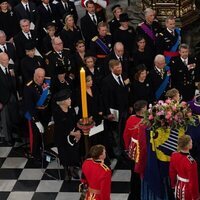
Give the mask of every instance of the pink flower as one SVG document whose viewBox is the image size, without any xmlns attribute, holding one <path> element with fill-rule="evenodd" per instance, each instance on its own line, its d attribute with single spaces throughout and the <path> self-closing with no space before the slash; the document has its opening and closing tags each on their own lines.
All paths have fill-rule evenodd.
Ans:
<svg viewBox="0 0 200 200">
<path fill-rule="evenodd" d="M 167 120 L 170 119 L 171 115 L 167 114 L 165 117 Z"/>
<path fill-rule="evenodd" d="M 179 119 L 177 115 L 175 115 L 174 118 L 175 121 L 179 121 L 177 120 Z"/>
<path fill-rule="evenodd" d="M 166 101 L 165 99 L 165 103 L 170 104 L 171 102 L 170 98 L 169 100 L 168 98 Z"/>
<path fill-rule="evenodd" d="M 154 116 L 153 118 L 153 115 L 149 115 L 148 119 L 151 120 L 153 120 Z"/>
<path fill-rule="evenodd" d="M 168 114 L 169 118 L 172 116 L 172 112 L 171 111 L 167 111 L 167 116 Z"/>
<path fill-rule="evenodd" d="M 177 107 L 176 109 L 176 106 L 172 106 L 172 110 L 175 111 L 176 111 Z"/>
<path fill-rule="evenodd" d="M 158 103 L 158 104 L 162 105 L 164 103 L 163 100 L 159 100 Z"/>
</svg>

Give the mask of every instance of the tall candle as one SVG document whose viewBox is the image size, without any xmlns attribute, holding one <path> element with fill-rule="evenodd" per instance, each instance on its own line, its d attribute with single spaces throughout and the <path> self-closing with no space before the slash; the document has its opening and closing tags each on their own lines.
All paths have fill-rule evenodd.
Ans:
<svg viewBox="0 0 200 200">
<path fill-rule="evenodd" d="M 87 103 L 86 88 L 86 82 L 85 71 L 82 67 L 81 69 L 80 72 L 80 79 L 81 89 L 81 93 L 82 109 L 82 118 L 87 118 L 88 116 Z"/>
</svg>

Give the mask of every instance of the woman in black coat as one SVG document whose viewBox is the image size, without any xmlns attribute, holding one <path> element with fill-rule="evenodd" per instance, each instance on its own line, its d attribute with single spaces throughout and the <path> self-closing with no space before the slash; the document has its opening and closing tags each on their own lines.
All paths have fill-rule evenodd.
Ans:
<svg viewBox="0 0 200 200">
<path fill-rule="evenodd" d="M 69 48 L 73 54 L 74 52 L 75 54 L 75 46 L 78 41 L 83 39 L 82 37 L 80 28 L 76 25 L 75 24 L 74 19 L 72 15 L 67 15 L 65 18 L 65 24 L 61 32 L 60 31 L 60 36 L 63 42 L 64 49 L 65 48 Z"/>
<path fill-rule="evenodd" d="M 55 134 L 55 143 L 58 149 L 59 158 L 62 165 L 64 166 L 65 170 L 65 180 L 70 180 L 72 176 L 73 178 L 77 179 L 79 178 L 78 171 L 78 167 L 80 166 L 79 145 L 79 141 L 81 137 L 81 133 L 80 130 L 78 130 L 76 125 L 77 123 L 75 110 L 71 107 L 71 98 L 70 100 L 71 91 L 66 89 L 59 91 L 56 95 L 55 93 L 53 111 L 53 116 L 55 124 L 54 132 Z"/>
</svg>

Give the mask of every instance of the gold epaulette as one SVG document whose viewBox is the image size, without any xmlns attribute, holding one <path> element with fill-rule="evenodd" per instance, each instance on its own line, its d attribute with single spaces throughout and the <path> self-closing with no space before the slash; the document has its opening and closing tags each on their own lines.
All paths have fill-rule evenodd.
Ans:
<svg viewBox="0 0 200 200">
<path fill-rule="evenodd" d="M 92 38 L 92 41 L 95 42 L 98 38 L 98 36 L 96 36 Z"/>
<path fill-rule="evenodd" d="M 154 19 L 155 22 L 158 22 L 158 19 Z"/>
<path fill-rule="evenodd" d="M 25 85 L 30 86 L 32 84 L 33 80 L 32 80 Z"/>
<path fill-rule="evenodd" d="M 145 23 L 143 22 L 142 22 L 137 25 L 140 26 Z"/>
<path fill-rule="evenodd" d="M 108 166 L 103 163 L 100 164 L 105 171 L 109 171 L 110 169 Z"/>
<path fill-rule="evenodd" d="M 53 51 L 50 51 L 45 54 L 47 56 L 48 55 Z"/>
<path fill-rule="evenodd" d="M 45 79 L 51 79 L 51 77 L 45 77 Z"/>
<path fill-rule="evenodd" d="M 163 33 L 159 33 L 159 35 L 163 36 Z"/>
<path fill-rule="evenodd" d="M 109 32 L 105 35 L 111 35 L 111 33 Z"/>
</svg>

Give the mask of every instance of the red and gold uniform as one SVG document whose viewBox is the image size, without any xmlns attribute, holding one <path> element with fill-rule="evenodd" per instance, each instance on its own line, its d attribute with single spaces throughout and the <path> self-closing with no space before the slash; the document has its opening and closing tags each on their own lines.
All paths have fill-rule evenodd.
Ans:
<svg viewBox="0 0 200 200">
<path fill-rule="evenodd" d="M 143 176 L 145 168 L 146 160 L 146 156 L 147 152 L 146 147 L 146 143 L 145 128 L 146 128 L 144 124 L 142 124 L 142 117 L 135 115 L 133 115 L 129 117 L 126 123 L 126 126 L 124 131 L 123 136 L 125 147 L 125 149 L 130 151 L 130 148 L 135 148 L 134 158 L 133 158 L 135 161 L 135 169 L 134 171 L 138 173 L 142 176 Z"/>
<path fill-rule="evenodd" d="M 110 200 L 111 184 L 111 172 L 110 168 L 105 165 L 102 161 L 98 160 L 89 159 L 85 160 L 82 166 L 82 177 L 81 182 L 88 185 L 88 191 L 86 195 L 85 200 Z"/>
<path fill-rule="evenodd" d="M 175 195 L 177 200 L 195 200 L 200 199 L 199 192 L 198 187 L 199 189 L 198 182 L 197 162 L 193 159 L 189 153 L 178 152 L 174 152 L 171 157 L 169 172 L 170 179 L 172 188 L 175 189 Z"/>
<path fill-rule="evenodd" d="M 98 3 L 97 1 L 94 1 L 96 10 L 96 12 L 98 12 L 102 10 L 102 8 Z M 83 7 L 85 7 L 85 3 L 89 0 L 81 0 L 81 3 Z M 108 6 L 109 2 L 109 0 L 102 0 L 100 1 L 105 1 L 106 2 L 106 6 Z M 96 2 L 97 2 L 97 3 L 96 4 Z"/>
</svg>

